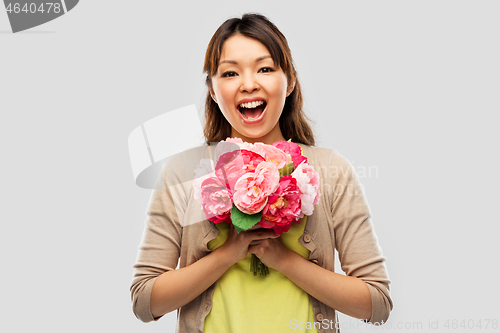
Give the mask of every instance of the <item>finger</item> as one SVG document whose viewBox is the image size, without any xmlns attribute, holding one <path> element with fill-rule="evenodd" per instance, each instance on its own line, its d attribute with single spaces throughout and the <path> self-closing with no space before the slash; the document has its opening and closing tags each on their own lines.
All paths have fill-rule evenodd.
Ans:
<svg viewBox="0 0 500 333">
<path fill-rule="evenodd" d="M 262 250 L 260 246 L 258 245 L 251 245 L 250 247 L 249 245 L 247 252 L 252 254 L 259 255 L 259 257 L 262 253 Z"/>
<path fill-rule="evenodd" d="M 247 253 L 251 253 L 254 254 L 260 258 L 264 253 L 270 249 L 269 246 L 269 244 L 261 243 L 262 244 L 253 245 L 249 246 L 247 252 Z"/>
<path fill-rule="evenodd" d="M 249 231 L 259 229 L 263 227 L 258 224 L 255 224 L 254 226 L 247 230 Z"/>
<path fill-rule="evenodd" d="M 249 244 L 249 246 L 257 245 L 262 243 L 265 240 L 261 239 L 256 239 L 258 240 L 252 240 Z"/>
<path fill-rule="evenodd" d="M 248 232 L 248 237 L 253 240 L 259 240 L 271 238 L 275 238 L 280 237 L 272 230 L 260 230 L 253 231 L 249 233 Z"/>
</svg>

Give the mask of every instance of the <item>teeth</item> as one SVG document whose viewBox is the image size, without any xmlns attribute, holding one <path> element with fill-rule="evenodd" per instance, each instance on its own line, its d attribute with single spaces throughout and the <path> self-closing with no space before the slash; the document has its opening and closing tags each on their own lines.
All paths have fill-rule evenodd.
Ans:
<svg viewBox="0 0 500 333">
<path fill-rule="evenodd" d="M 260 101 L 256 101 L 247 103 L 243 103 L 239 105 L 241 109 L 242 108 L 254 108 L 263 104 L 265 102 L 261 100 Z"/>
</svg>

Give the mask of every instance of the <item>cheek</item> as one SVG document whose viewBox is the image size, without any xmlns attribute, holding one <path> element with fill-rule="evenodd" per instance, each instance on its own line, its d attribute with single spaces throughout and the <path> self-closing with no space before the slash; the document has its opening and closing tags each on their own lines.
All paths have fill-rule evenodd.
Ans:
<svg viewBox="0 0 500 333">
<path fill-rule="evenodd" d="M 232 90 L 231 84 L 225 83 L 221 84 L 215 84 L 214 87 L 214 91 L 217 98 L 219 104 L 227 105 L 231 105 L 234 98 L 233 88 Z"/>
<path fill-rule="evenodd" d="M 285 93 L 286 95 L 287 85 L 287 80 L 285 75 L 283 74 L 276 78 L 275 86 L 276 88 L 276 93 L 279 94 Z"/>
<path fill-rule="evenodd" d="M 287 82 L 286 78 L 280 78 L 276 80 L 272 86 L 273 87 L 273 91 L 272 92 L 273 96 L 279 99 L 280 104 L 285 102 L 287 90 Z"/>
</svg>

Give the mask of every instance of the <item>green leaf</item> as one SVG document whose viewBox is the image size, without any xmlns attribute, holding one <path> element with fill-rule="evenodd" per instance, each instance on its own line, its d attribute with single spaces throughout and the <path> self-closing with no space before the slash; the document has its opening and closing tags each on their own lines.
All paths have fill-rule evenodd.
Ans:
<svg viewBox="0 0 500 333">
<path fill-rule="evenodd" d="M 279 168 L 280 178 L 286 175 L 288 175 L 292 173 L 294 169 L 293 166 L 293 162 L 290 162 L 289 164 L 284 167 L 280 169 Z"/>
<path fill-rule="evenodd" d="M 262 212 L 254 214 L 247 214 L 240 211 L 233 203 L 231 210 L 231 219 L 234 226 L 237 232 L 245 231 L 251 228 L 261 220 L 262 216 Z"/>
</svg>

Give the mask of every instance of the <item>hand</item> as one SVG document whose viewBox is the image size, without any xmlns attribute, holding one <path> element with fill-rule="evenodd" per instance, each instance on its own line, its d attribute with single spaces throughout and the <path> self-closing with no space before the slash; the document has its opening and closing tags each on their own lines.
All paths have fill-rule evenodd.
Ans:
<svg viewBox="0 0 500 333">
<path fill-rule="evenodd" d="M 282 242 L 280 238 L 268 238 L 266 239 L 261 239 L 252 241 L 248 249 L 248 252 L 254 254 L 261 260 L 263 264 L 271 268 L 281 271 L 281 264 L 286 261 L 288 257 L 292 251 L 287 248 Z"/>
<path fill-rule="evenodd" d="M 233 264 L 245 258 L 249 252 L 250 245 L 259 244 L 258 242 L 264 240 L 269 240 L 280 237 L 271 229 L 265 229 L 257 225 L 246 231 L 237 232 L 233 225 L 231 223 L 228 237 L 226 241 L 219 249 L 226 252 L 225 257 Z"/>
</svg>

